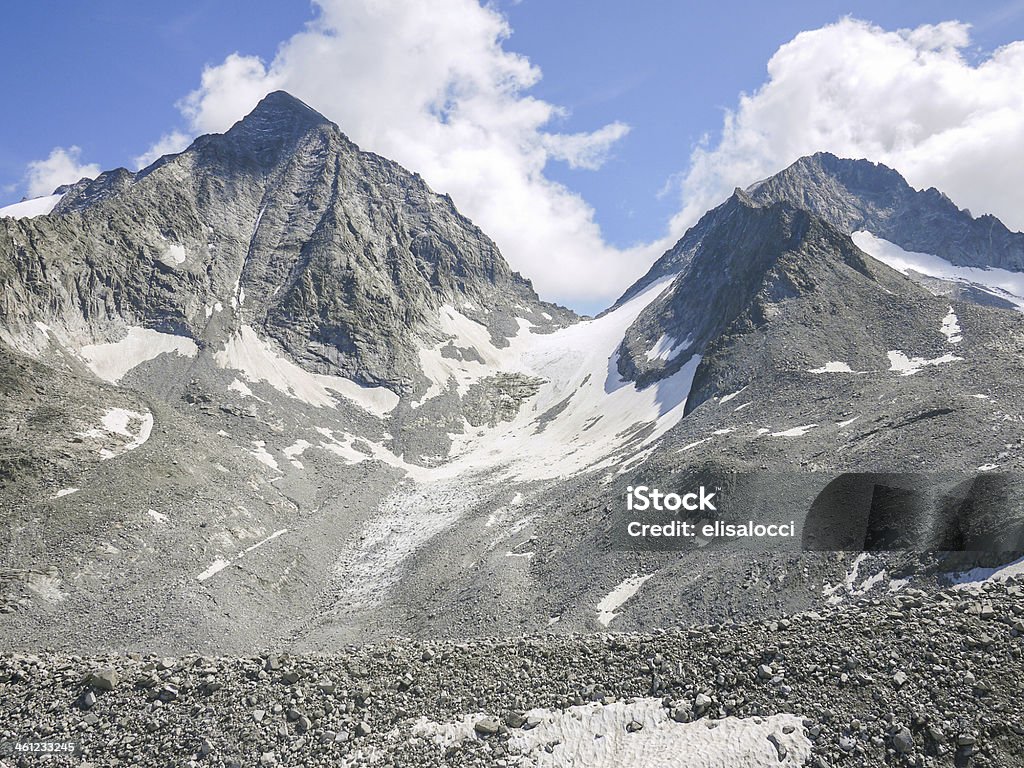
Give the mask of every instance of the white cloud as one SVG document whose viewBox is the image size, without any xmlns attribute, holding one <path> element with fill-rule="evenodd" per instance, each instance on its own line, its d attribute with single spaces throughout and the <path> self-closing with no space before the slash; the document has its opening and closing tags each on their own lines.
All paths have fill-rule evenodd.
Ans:
<svg viewBox="0 0 1024 768">
<path fill-rule="evenodd" d="M 84 177 L 93 178 L 100 173 L 100 167 L 96 164 L 84 164 L 79 161 L 81 150 L 76 145 L 66 148 L 55 147 L 45 160 L 32 161 L 28 165 L 25 180 L 28 197 L 38 197 L 51 194 L 59 186 L 76 182 Z"/>
<path fill-rule="evenodd" d="M 569 134 L 547 134 L 543 136 L 543 145 L 548 151 L 550 157 L 567 162 L 570 167 L 597 170 L 605 163 L 614 144 L 629 133 L 630 127 L 622 122 L 614 122 L 592 132 Z"/>
<path fill-rule="evenodd" d="M 191 137 L 183 132 L 175 130 L 165 134 L 143 154 L 134 158 L 134 166 L 140 170 L 147 167 L 162 156 L 182 152 L 191 142 Z"/>
<path fill-rule="evenodd" d="M 412 0 L 315 0 L 321 13 L 304 31 L 283 42 L 271 63 L 237 53 L 203 72 L 200 87 L 178 105 L 196 133 L 221 132 L 249 111 L 267 91 L 285 89 L 331 118 L 361 147 L 386 156 L 421 174 L 436 191 L 450 193 L 459 208 L 496 241 L 512 267 L 532 279 L 544 297 L 574 303 L 612 300 L 661 253 L 651 248 L 622 251 L 605 243 L 591 208 L 581 197 L 543 175 L 547 162 L 560 159 L 574 168 L 598 169 L 629 127 L 617 121 L 589 133 L 559 134 L 550 127 L 564 112 L 557 106 L 531 96 L 528 91 L 540 79 L 540 71 L 523 56 L 502 48 L 510 30 L 501 13 L 474 0 L 443 0 L 423 4 Z"/>
<path fill-rule="evenodd" d="M 1009 44 L 978 63 L 963 55 L 970 42 L 969 27 L 956 21 L 891 32 L 861 21 L 846 19 L 820 29 L 801 33 L 778 50 L 768 63 L 768 81 L 752 95 L 741 95 L 737 109 L 726 114 L 721 139 L 712 147 L 708 141 L 693 152 L 689 169 L 682 182 L 683 208 L 671 224 L 676 235 L 738 186 L 746 186 L 785 167 L 799 157 L 824 149 L 844 157 L 863 157 L 895 167 L 916 188 L 934 186 L 977 215 L 987 212 L 997 216 L 1013 229 L 1024 229 L 1024 87 L 1024 41 Z"/>
</svg>

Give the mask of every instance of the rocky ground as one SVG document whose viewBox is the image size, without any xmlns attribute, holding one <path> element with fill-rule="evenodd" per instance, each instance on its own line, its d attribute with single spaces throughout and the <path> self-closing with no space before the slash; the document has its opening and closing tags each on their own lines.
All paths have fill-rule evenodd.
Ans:
<svg viewBox="0 0 1024 768">
<path fill-rule="evenodd" d="M 292 655 L 269 651 L 249 657 L 81 656 L 13 653 L 0 657 L 0 740 L 80 741 L 80 757 L 50 759 L 48 764 L 161 766 L 346 765 L 401 766 L 610 766 L 626 755 L 637 765 L 984 766 L 1006 768 L 1024 765 L 1024 723 L 1018 705 L 1024 690 L 1024 585 L 1013 578 L 968 589 L 916 590 L 780 620 L 667 629 L 645 634 L 538 635 L 519 639 L 476 639 L 465 643 L 400 641 L 351 647 L 330 656 Z M 679 744 L 693 744 L 693 734 L 734 733 L 745 724 L 762 729 L 745 762 L 725 763 L 698 748 L 691 754 L 671 752 L 673 734 L 688 734 Z M 6 755 L 0 765 L 38 765 L 39 757 Z M 572 729 L 582 723 L 601 723 L 587 744 Z M 529 741 L 531 729 L 545 738 Z"/>
</svg>

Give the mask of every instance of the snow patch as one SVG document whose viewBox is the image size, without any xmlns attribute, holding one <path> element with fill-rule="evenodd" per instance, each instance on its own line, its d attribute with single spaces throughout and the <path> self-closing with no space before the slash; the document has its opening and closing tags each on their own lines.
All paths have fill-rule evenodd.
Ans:
<svg viewBox="0 0 1024 768">
<path fill-rule="evenodd" d="M 737 391 L 722 397 L 720 401 L 721 405 L 732 400 L 744 391 L 747 387 L 744 387 Z"/>
<path fill-rule="evenodd" d="M 647 351 L 645 354 L 648 361 L 652 361 L 656 359 L 667 362 L 673 360 L 680 348 L 687 347 L 692 341 L 692 334 L 680 342 L 667 334 L 663 334 L 652 349 Z"/>
<path fill-rule="evenodd" d="M 814 424 L 810 424 L 791 428 L 786 430 L 771 433 L 771 437 L 801 437 L 807 434 L 812 429 L 817 427 L 818 425 Z"/>
<path fill-rule="evenodd" d="M 98 451 L 103 460 L 110 459 L 136 449 L 149 440 L 154 422 L 153 416 L 149 411 L 144 414 L 120 408 L 115 408 L 107 411 L 101 419 L 101 425 L 76 434 L 80 437 L 103 441 Z M 111 441 L 112 436 L 115 440 Z"/>
<path fill-rule="evenodd" d="M 64 195 L 62 193 L 28 199 L 0 208 L 0 217 L 6 217 L 18 219 L 25 218 L 30 218 L 51 213 L 54 208 Z"/>
<path fill-rule="evenodd" d="M 156 523 L 161 524 L 166 524 L 168 521 L 168 516 L 164 514 L 152 509 L 148 509 L 147 513 Z"/>
<path fill-rule="evenodd" d="M 927 366 L 935 366 L 963 360 L 963 358 L 948 353 L 934 359 L 912 358 L 907 357 L 902 351 L 892 350 L 887 353 L 890 364 L 890 371 L 897 372 L 904 376 L 914 375 Z"/>
<path fill-rule="evenodd" d="M 79 491 L 80 489 L 76 487 L 72 487 L 59 490 L 50 498 L 54 500 L 57 499 L 62 498 L 75 493 Z"/>
<path fill-rule="evenodd" d="M 1011 578 L 1024 576 L 1024 557 L 1009 563 L 993 567 L 978 567 L 962 572 L 947 574 L 955 589 L 966 590 L 980 590 L 985 583 L 996 582 L 1003 582 Z"/>
<path fill-rule="evenodd" d="M 195 357 L 198 353 L 198 349 L 194 341 L 186 337 L 163 333 L 143 327 L 134 326 L 128 328 L 126 336 L 118 342 L 90 345 L 81 348 L 80 353 L 91 370 L 100 378 L 112 383 L 117 383 L 130 371 L 144 362 L 154 359 L 163 354 L 170 353 L 185 357 Z"/>
<path fill-rule="evenodd" d="M 941 333 L 947 337 L 948 344 L 959 344 L 962 340 L 962 330 L 959 324 L 958 317 L 955 313 L 953 307 L 950 306 L 947 315 L 943 318 L 940 329 Z"/>
<path fill-rule="evenodd" d="M 619 615 L 616 610 L 633 597 L 647 580 L 655 574 L 642 575 L 634 574 L 619 584 L 597 604 L 598 620 L 605 628 Z"/>
<path fill-rule="evenodd" d="M 240 553 L 233 559 L 226 559 L 218 557 L 208 568 L 196 577 L 198 581 L 205 581 L 244 557 L 248 554 L 274 540 L 288 532 L 288 529 L 280 529 L 263 539 L 248 547 Z"/>
<path fill-rule="evenodd" d="M 210 578 L 226 568 L 230 565 L 230 561 L 218 558 L 205 570 L 196 577 L 198 581 L 202 582 Z"/>
<path fill-rule="evenodd" d="M 254 450 L 249 452 L 262 463 L 271 468 L 280 471 L 276 460 L 266 449 L 266 445 L 265 441 L 253 441 Z"/>
<path fill-rule="evenodd" d="M 847 363 L 840 361 L 831 361 L 825 363 L 822 367 L 814 369 L 809 369 L 808 372 L 814 374 L 839 373 L 864 373 L 860 371 L 854 371 Z"/>
<path fill-rule="evenodd" d="M 278 354 L 269 343 L 260 338 L 251 326 L 244 325 L 229 340 L 225 348 L 213 355 L 219 367 L 239 371 L 251 382 L 264 381 L 288 396 L 318 407 L 336 407 L 339 403 L 328 391 L 333 391 L 378 417 L 383 417 L 397 405 L 399 397 L 384 387 L 365 387 L 342 377 L 310 373 Z"/>
<path fill-rule="evenodd" d="M 168 246 L 166 250 L 160 257 L 160 261 L 169 266 L 176 266 L 184 263 L 187 259 L 187 254 L 185 249 L 182 245 L 174 243 Z"/>
<path fill-rule="evenodd" d="M 255 397 L 249 387 L 236 378 L 227 386 L 228 390 L 235 391 L 239 393 L 243 397 Z"/>
<path fill-rule="evenodd" d="M 937 256 L 906 251 L 893 243 L 877 237 L 866 231 L 858 231 L 851 235 L 854 242 L 861 250 L 905 275 L 911 272 L 943 280 L 971 285 L 1015 305 L 1020 311 L 1024 311 L 1024 273 L 995 268 L 962 267 L 956 266 Z"/>
<path fill-rule="evenodd" d="M 298 469 L 303 469 L 304 465 L 297 459 L 309 448 L 313 445 L 304 439 L 298 439 L 296 442 L 282 450 L 283 455 L 290 461 L 290 463 Z"/>
</svg>

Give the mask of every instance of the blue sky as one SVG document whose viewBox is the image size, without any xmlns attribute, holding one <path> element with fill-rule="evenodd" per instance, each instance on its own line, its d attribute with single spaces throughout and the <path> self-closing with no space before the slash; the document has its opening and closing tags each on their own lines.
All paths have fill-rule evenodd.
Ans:
<svg viewBox="0 0 1024 768">
<path fill-rule="evenodd" d="M 268 65 L 266 82 L 282 82 L 336 121 L 360 143 L 419 170 L 494 236 L 515 266 L 537 280 L 544 293 L 586 309 L 599 308 L 643 268 L 692 216 L 681 212 L 681 196 L 695 199 L 694 150 L 704 136 L 707 149 L 719 147 L 726 110 L 736 110 L 740 93 L 753 93 L 767 82 L 767 64 L 780 47 L 805 30 L 817 30 L 850 14 L 889 31 L 954 20 L 970 23 L 970 42 L 958 51 L 968 66 L 984 60 L 995 48 L 1024 38 L 1024 3 L 793 1 L 773 6 L 770 14 L 754 3 L 659 2 L 624 3 L 588 0 L 506 0 L 493 6 L 512 31 L 499 41 L 500 52 L 488 51 L 485 39 L 496 14 L 481 13 L 480 23 L 461 35 L 480 34 L 480 66 L 514 67 L 505 54 L 520 54 L 544 74 L 495 107 L 513 115 L 533 98 L 560 110 L 542 129 L 561 134 L 585 134 L 611 124 L 627 124 L 630 131 L 605 146 L 597 170 L 575 167 L 551 149 L 542 161 L 542 178 L 525 168 L 519 198 L 510 192 L 502 210 L 519 210 L 518 200 L 548 192 L 543 185 L 554 182 L 557 202 L 548 208 L 567 220 L 580 214 L 581 243 L 591 237 L 608 262 L 628 265 L 589 292 L 544 275 L 542 264 L 529 260 L 538 243 L 515 243 L 515 227 L 506 234 L 490 200 L 481 200 L 484 181 L 468 182 L 447 166 L 444 151 L 421 147 L 407 151 L 374 126 L 372 92 L 358 114 L 330 107 L 332 94 L 318 92 L 307 71 L 304 79 L 289 70 L 293 61 L 272 65 L 279 47 L 312 20 L 329 14 L 305 1 L 213 0 L 160 3 L 96 0 L 88 3 L 18 3 L 5 8 L 5 28 L 19 31 L 5 40 L 7 66 L 0 78 L 10 108 L 0 126 L 0 205 L 25 194 L 26 167 L 59 147 L 80 147 L 80 160 L 106 169 L 129 165 L 160 137 L 176 129 L 190 135 L 220 124 L 211 116 L 224 94 L 209 87 L 197 115 L 183 115 L 177 104 L 199 86 L 204 67 L 221 67 L 232 52 L 260 59 Z M 364 69 L 350 50 L 336 88 L 356 98 Z M 325 0 L 342 27 L 358 16 L 359 0 Z M 579 273 L 587 267 L 585 247 L 575 260 L 566 255 L 561 273 Z M 425 30 L 425 44 L 449 48 L 461 39 Z M 453 28 L 462 22 L 461 0 L 447 0 Z M 388 73 L 368 76 L 366 89 L 386 89 Z M 381 109 L 402 122 L 402 112 L 381 96 Z M 544 213 L 522 205 L 523 216 L 538 222 Z M 453 63 L 471 73 L 473 60 Z M 381 64 L 367 59 L 365 72 Z M 549 241 L 563 243 L 554 228 Z M 568 214 L 558 205 L 576 204 Z M 558 254 L 571 246 L 555 245 Z"/>
</svg>

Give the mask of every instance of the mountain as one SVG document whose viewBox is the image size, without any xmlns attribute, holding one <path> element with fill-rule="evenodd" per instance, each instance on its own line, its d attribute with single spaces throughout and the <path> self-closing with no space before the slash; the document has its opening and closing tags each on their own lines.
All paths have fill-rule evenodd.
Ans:
<svg viewBox="0 0 1024 768">
<path fill-rule="evenodd" d="M 202 346 L 247 326 L 280 345 L 291 358 L 318 373 L 341 376 L 367 386 L 384 386 L 398 393 L 425 392 L 430 384 L 417 356 L 422 337 L 444 339 L 451 310 L 483 326 L 499 348 L 518 332 L 517 316 L 547 329 L 572 320 L 569 311 L 539 302 L 529 282 L 510 270 L 492 241 L 456 210 L 450 198 L 433 193 L 421 178 L 380 157 L 359 150 L 334 124 L 290 95 L 278 91 L 265 97 L 251 114 L 222 135 L 201 136 L 183 153 L 164 157 L 138 174 L 119 169 L 69 187 L 49 217 L 1 220 L 0 250 L 9 256 L 0 275 L 7 299 L 0 307 L 3 333 L 9 344 L 39 346 L 33 322 L 45 322 L 57 336 L 77 345 L 115 340 L 132 326 L 185 337 Z M 44 243 L 42 259 L 32 245 Z"/>
<path fill-rule="evenodd" d="M 913 549 L 984 550 L 999 563 L 1020 542 L 1015 473 L 1022 467 L 1024 325 L 1015 235 L 988 218 L 974 219 L 937 193 L 918 193 L 883 166 L 814 155 L 709 210 L 609 311 L 588 320 L 538 298 L 528 280 L 511 271 L 492 241 L 414 173 L 354 146 L 334 124 L 286 93 L 273 93 L 225 134 L 207 136 L 137 173 L 116 169 L 0 215 L 0 501 L 4 514 L 0 606 L 9 616 L 0 645 L 24 647 L 61 616 L 54 646 L 248 652 L 258 644 L 323 650 L 366 639 L 590 631 L 819 610 L 909 581 L 922 585 L 974 560 L 920 559 Z M 624 540 L 627 487 L 721 488 L 721 517 L 792 522 L 795 535 L 785 542 L 690 541 L 677 548 Z M 835 550 L 856 549 L 880 575 L 866 587 Z"/>
</svg>

